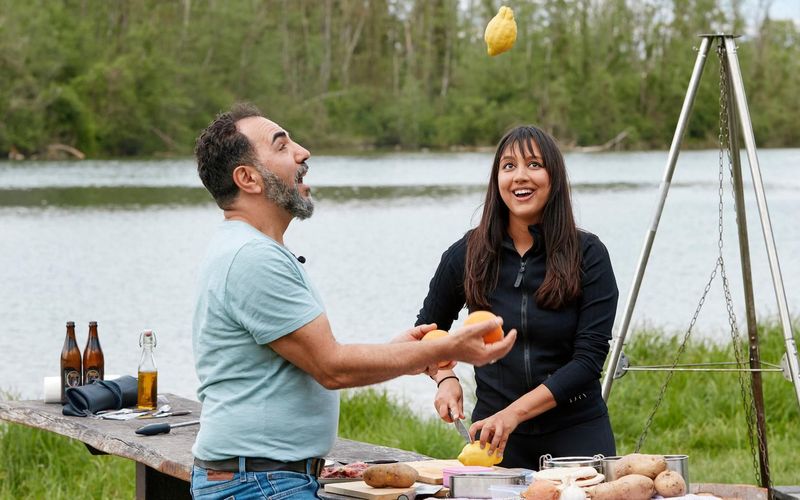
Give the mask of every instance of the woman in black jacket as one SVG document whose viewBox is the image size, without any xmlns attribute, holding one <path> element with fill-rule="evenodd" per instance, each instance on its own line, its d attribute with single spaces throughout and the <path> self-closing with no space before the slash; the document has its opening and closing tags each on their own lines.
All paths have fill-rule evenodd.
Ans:
<svg viewBox="0 0 800 500">
<path fill-rule="evenodd" d="M 447 331 L 466 303 L 469 311 L 488 310 L 503 318 L 505 331 L 515 328 L 519 333 L 511 353 L 494 363 L 475 369 L 477 399 L 469 433 L 503 454 L 502 466 L 538 469 L 540 455 L 569 456 L 616 455 L 615 443 L 599 380 L 608 349 L 619 294 L 606 248 L 595 235 L 577 229 L 572 212 L 569 183 L 563 157 L 554 139 L 538 128 L 529 126 L 514 128 L 502 138 L 497 147 L 480 223 L 444 253 L 416 323 L 434 323 Z M 452 422 L 452 415 L 463 419 L 463 390 L 457 377 L 449 370 L 439 371 L 435 378 L 438 388 L 434 404 L 443 421 Z"/>
</svg>

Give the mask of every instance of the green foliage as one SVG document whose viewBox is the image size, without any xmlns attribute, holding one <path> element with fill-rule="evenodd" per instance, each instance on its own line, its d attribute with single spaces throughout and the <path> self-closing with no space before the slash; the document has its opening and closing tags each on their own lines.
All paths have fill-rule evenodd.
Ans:
<svg viewBox="0 0 800 500">
<path fill-rule="evenodd" d="M 497 57 L 488 57 L 482 37 L 484 27 L 499 6 L 498 1 L 466 2 L 454 0 L 284 0 L 205 2 L 144 0 L 136 2 L 0 0 L 0 155 L 16 149 L 26 155 L 42 154 L 50 143 L 65 143 L 94 156 L 183 155 L 190 153 L 197 134 L 217 112 L 240 100 L 252 101 L 311 148 L 398 147 L 411 148 L 493 144 L 506 129 L 519 123 L 535 123 L 554 133 L 563 144 L 600 144 L 627 129 L 626 148 L 663 148 L 669 144 L 695 59 L 696 33 L 742 31 L 745 25 L 739 3 L 714 0 L 657 0 L 645 2 L 570 0 L 546 0 L 513 4 L 519 32 L 515 48 Z M 799 115 L 785 111 L 800 105 L 800 32 L 794 22 L 758 19 L 754 35 L 737 39 L 756 137 L 765 146 L 799 146 Z M 715 143 L 718 108 L 715 55 L 711 53 L 686 136 L 687 145 L 709 146 Z"/>
</svg>

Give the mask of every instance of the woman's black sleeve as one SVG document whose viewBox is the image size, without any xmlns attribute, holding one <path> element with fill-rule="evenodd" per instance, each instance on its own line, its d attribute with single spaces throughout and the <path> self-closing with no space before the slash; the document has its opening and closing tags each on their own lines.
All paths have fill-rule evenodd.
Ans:
<svg viewBox="0 0 800 500">
<path fill-rule="evenodd" d="M 465 240 L 461 239 L 444 252 L 438 267 L 429 285 L 429 291 L 418 314 L 415 325 L 436 323 L 438 329 L 449 330 L 453 322 L 458 317 L 459 311 L 465 306 L 464 281 L 464 264 L 466 252 Z"/>
<path fill-rule="evenodd" d="M 607 250 L 600 240 L 594 235 L 586 235 L 588 240 L 584 248 L 582 267 L 582 294 L 579 300 L 579 315 L 572 359 L 543 382 L 553 394 L 558 404 L 562 404 L 579 395 L 591 381 L 599 379 L 609 348 L 618 299 L 618 291 L 614 274 Z"/>
</svg>

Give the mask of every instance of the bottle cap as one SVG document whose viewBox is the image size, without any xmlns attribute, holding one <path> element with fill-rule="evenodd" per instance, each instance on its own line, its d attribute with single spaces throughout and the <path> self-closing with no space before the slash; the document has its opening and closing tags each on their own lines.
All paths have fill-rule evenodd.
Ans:
<svg viewBox="0 0 800 500">
<path fill-rule="evenodd" d="M 74 321 L 67 321 L 66 324 L 67 327 L 74 327 L 75 325 Z"/>
<path fill-rule="evenodd" d="M 92 326 L 97 326 L 97 322 L 95 321 L 90 321 L 89 324 L 90 328 Z"/>
<path fill-rule="evenodd" d="M 155 334 L 151 329 L 147 329 L 142 331 L 139 338 L 139 346 L 142 347 L 144 346 L 144 343 L 152 343 L 152 347 L 156 347 L 157 343 L 157 339 Z"/>
</svg>

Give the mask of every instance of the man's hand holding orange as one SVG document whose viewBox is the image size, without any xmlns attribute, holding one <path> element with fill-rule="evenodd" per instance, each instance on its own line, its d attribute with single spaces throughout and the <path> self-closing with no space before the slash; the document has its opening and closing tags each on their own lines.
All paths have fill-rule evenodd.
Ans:
<svg viewBox="0 0 800 500">
<path fill-rule="evenodd" d="M 470 325 L 497 318 L 494 314 L 488 311 L 479 310 L 471 313 L 464 322 L 465 326 Z M 496 342 L 503 339 L 503 331 L 501 326 L 499 324 L 485 335 L 484 336 L 484 340 L 487 344 Z"/>
<path fill-rule="evenodd" d="M 426 341 L 434 340 L 444 338 L 448 336 L 449 332 L 442 330 L 437 330 L 430 331 L 423 336 L 421 340 Z M 439 368 L 451 368 L 456 364 L 452 361 L 441 361 L 437 364 Z"/>
</svg>

